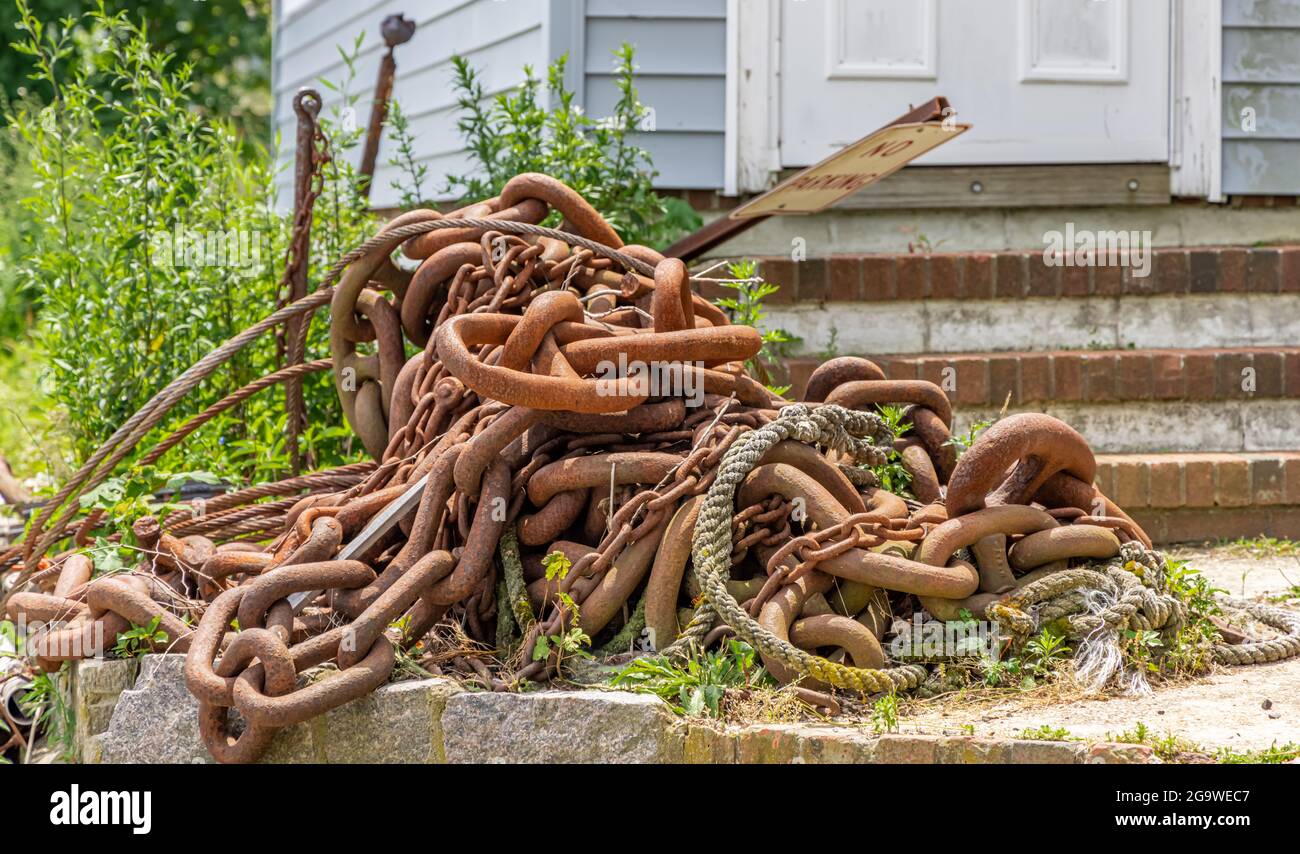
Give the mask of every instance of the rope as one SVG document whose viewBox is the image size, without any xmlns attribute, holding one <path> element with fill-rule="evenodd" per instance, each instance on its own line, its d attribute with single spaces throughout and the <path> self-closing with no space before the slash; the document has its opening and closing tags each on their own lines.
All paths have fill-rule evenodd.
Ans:
<svg viewBox="0 0 1300 854">
<path fill-rule="evenodd" d="M 831 405 L 811 409 L 802 403 L 784 407 L 776 421 L 740 437 L 726 452 L 700 512 L 693 539 L 693 562 L 708 604 L 725 623 L 760 652 L 796 672 L 843 689 L 853 690 L 864 694 L 914 688 L 926 678 L 926 668 L 913 664 L 882 670 L 846 666 L 809 653 L 768 631 L 746 612 L 726 588 L 732 548 L 731 529 L 735 491 L 766 452 L 780 441 L 791 439 L 844 453 L 860 463 L 882 465 L 892 444 L 892 433 L 878 416 Z M 687 629 L 696 628 L 697 620 L 693 619 Z"/>
<path fill-rule="evenodd" d="M 1030 584 L 1010 598 L 989 605 L 984 616 L 1011 627 L 1012 632 L 1022 637 L 1062 620 L 1070 637 L 1089 639 L 1125 631 L 1175 631 L 1187 621 L 1187 605 L 1166 591 L 1163 556 L 1134 542 L 1124 544 L 1118 557 L 1099 569 L 1079 568 L 1062 570 Z M 1259 621 L 1286 633 L 1283 637 L 1235 645 L 1219 642 L 1210 647 L 1213 658 L 1224 665 L 1242 665 L 1275 662 L 1300 655 L 1300 615 L 1284 609 L 1230 597 L 1219 597 L 1225 605 L 1243 610 Z"/>
<path fill-rule="evenodd" d="M 1226 596 L 1220 598 L 1225 604 L 1245 611 L 1255 619 L 1276 629 L 1286 632 L 1285 636 L 1268 640 L 1234 645 L 1222 643 L 1214 645 L 1213 654 L 1218 662 L 1227 665 L 1240 665 L 1270 663 L 1287 659 L 1300 655 L 1300 615 L 1285 609 Z"/>
<path fill-rule="evenodd" d="M 231 408 L 264 389 L 289 380 L 297 379 L 306 374 L 327 370 L 333 366 L 333 359 L 327 358 L 306 363 L 298 363 L 271 373 L 249 383 L 196 415 L 158 444 L 141 460 L 141 465 L 151 464 L 193 432 L 219 414 Z"/>
</svg>

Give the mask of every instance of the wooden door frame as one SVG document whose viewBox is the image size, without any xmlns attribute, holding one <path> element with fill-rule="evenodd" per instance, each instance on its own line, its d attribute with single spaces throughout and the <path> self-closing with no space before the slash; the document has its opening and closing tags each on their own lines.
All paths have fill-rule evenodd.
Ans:
<svg viewBox="0 0 1300 854">
<path fill-rule="evenodd" d="M 728 42 L 725 194 L 731 195 L 762 192 L 775 186 L 780 169 L 779 135 L 780 0 L 728 0 Z"/>
<path fill-rule="evenodd" d="M 1222 63 L 1222 0 L 1182 0 L 1173 4 L 1171 17 L 1170 138 L 1171 193 L 1176 196 L 1202 197 L 1212 202 L 1222 202 L 1222 104 L 1221 85 Z"/>
</svg>

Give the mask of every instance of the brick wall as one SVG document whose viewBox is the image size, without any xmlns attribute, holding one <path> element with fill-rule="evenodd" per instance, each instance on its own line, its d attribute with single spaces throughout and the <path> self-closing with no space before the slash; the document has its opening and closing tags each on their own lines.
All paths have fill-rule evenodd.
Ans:
<svg viewBox="0 0 1300 854">
<path fill-rule="evenodd" d="M 1300 347 L 1277 348 L 1012 352 L 910 356 L 871 355 L 891 379 L 923 379 L 944 386 L 945 370 L 955 382 L 950 397 L 956 404 L 1001 406 L 1011 394 L 1011 405 L 1045 402 L 1200 401 L 1264 398 L 1300 398 Z M 820 359 L 798 358 L 787 361 L 793 393 L 799 395 Z M 1254 390 L 1242 387 L 1247 370 L 1253 371 Z"/>
<path fill-rule="evenodd" d="M 760 257 L 760 272 L 766 279 L 783 287 L 767 299 L 774 304 L 803 301 L 834 302 L 939 299 L 999 299 L 1167 294 L 1252 293 L 1300 293 L 1300 246 L 1274 247 L 1154 248 L 1150 276 L 1136 277 L 1128 266 L 1046 266 L 1041 251 L 1029 252 L 838 255 L 795 262 L 786 257 Z M 723 289 L 705 288 L 702 292 L 711 298 L 720 295 Z"/>
</svg>

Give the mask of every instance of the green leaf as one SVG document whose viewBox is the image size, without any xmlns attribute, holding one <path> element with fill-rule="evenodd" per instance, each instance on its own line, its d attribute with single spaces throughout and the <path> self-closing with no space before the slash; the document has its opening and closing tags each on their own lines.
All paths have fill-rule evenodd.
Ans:
<svg viewBox="0 0 1300 854">
<path fill-rule="evenodd" d="M 550 654 L 551 648 L 550 638 L 546 636 L 539 636 L 536 640 L 532 649 L 531 658 L 532 661 L 542 661 L 548 658 Z"/>
</svg>

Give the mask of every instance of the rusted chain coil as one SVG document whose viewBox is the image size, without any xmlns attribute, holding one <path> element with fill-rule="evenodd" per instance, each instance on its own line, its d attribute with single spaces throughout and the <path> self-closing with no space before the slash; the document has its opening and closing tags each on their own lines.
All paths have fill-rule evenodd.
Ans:
<svg viewBox="0 0 1300 854">
<path fill-rule="evenodd" d="M 34 646 L 46 668 L 58 667 L 61 648 L 155 620 L 169 639 L 157 651 L 187 649 L 186 683 L 201 705 L 201 736 L 220 762 L 252 761 L 281 728 L 321 714 L 390 680 L 398 656 L 419 657 L 421 667 L 498 691 L 553 678 L 566 667 L 565 637 L 584 636 L 603 652 L 683 654 L 738 636 L 754 645 L 771 673 L 820 708 L 835 708 L 834 688 L 866 693 L 917 687 L 929 672 L 919 664 L 892 666 L 883 644 L 898 608 L 943 620 L 998 614 L 1019 631 L 1051 617 L 1079 632 L 1177 624 L 1179 608 L 1114 560 L 1150 546 L 1144 531 L 1092 485 L 1092 453 L 1078 434 L 1046 415 L 1011 416 L 986 431 L 960 459 L 951 437 L 952 409 L 944 392 L 929 382 L 891 380 L 867 358 L 847 357 L 826 362 L 809 381 L 809 404 L 791 405 L 748 376 L 745 365 L 762 347 L 762 337 L 694 294 L 686 266 L 644 247 L 626 246 L 581 196 L 547 176 L 523 175 L 497 196 L 444 216 L 428 209 L 401 215 L 334 265 L 314 291 L 223 344 L 163 389 L 121 427 L 41 512 L 14 558 L 25 560 L 20 589 L 7 603 L 9 615 L 57 622 L 50 640 Z M 95 579 L 79 549 L 101 536 L 120 543 L 122 535 L 68 506 L 110 473 L 188 392 L 257 336 L 292 321 L 298 336 L 325 303 L 331 304 L 330 357 L 284 368 L 241 388 L 189 420 L 144 456 L 154 461 L 216 414 L 264 389 L 332 368 L 344 415 L 373 461 L 251 486 L 135 524 L 139 563 L 127 574 Z M 911 495 L 883 490 L 877 473 L 896 451 L 912 481 Z M 1280 654 L 1298 641 L 1283 638 L 1216 654 L 1223 661 Z M 908 432 L 898 440 L 874 411 L 883 404 L 904 405 Z M 554 208 L 566 218 L 566 232 L 536 225 Z M 40 558 L 71 535 L 71 547 L 43 569 Z M 1099 590 L 1113 603 L 1098 614 L 1082 605 Z M 394 262 L 397 251 L 419 264 L 413 271 Z"/>
</svg>

